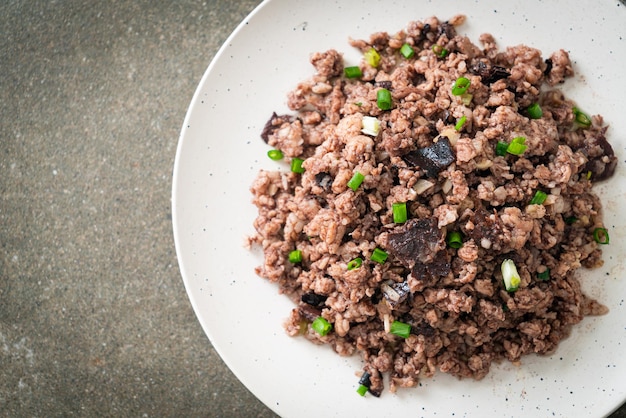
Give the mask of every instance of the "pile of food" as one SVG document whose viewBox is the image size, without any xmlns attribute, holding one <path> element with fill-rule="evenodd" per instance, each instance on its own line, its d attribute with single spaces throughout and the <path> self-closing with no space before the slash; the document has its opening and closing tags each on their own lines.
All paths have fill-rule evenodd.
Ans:
<svg viewBox="0 0 626 418">
<path fill-rule="evenodd" d="M 491 34 L 480 35 L 481 48 L 455 30 L 466 19 L 460 15 L 444 22 L 435 17 L 410 23 L 394 36 L 380 31 L 366 40 L 349 40 L 363 55 L 362 61 L 348 64 L 336 49 L 311 55 L 315 73 L 287 95 L 292 114 L 272 115 L 260 136 L 272 147 L 269 157 L 289 163 L 290 169 L 260 172 L 251 189 L 258 212 L 251 242 L 263 247 L 264 261 L 256 273 L 273 282 L 297 303 L 286 324 L 287 333 L 331 346 L 340 355 L 361 354 L 364 364 L 358 392 L 381 395 L 384 374 L 389 374 L 390 389 L 416 386 L 419 380 L 440 371 L 461 377 L 483 378 L 494 361 L 519 362 L 523 355 L 551 353 L 585 315 L 604 314 L 607 308 L 582 294 L 577 269 L 601 266 L 601 245 L 610 243 L 602 218 L 601 204 L 591 185 L 612 175 L 618 160 L 605 136 L 607 129 L 600 116 L 590 117 L 555 87 L 574 74 L 567 51 L 559 50 L 545 60 L 539 50 L 523 45 L 499 50 Z"/>
</svg>

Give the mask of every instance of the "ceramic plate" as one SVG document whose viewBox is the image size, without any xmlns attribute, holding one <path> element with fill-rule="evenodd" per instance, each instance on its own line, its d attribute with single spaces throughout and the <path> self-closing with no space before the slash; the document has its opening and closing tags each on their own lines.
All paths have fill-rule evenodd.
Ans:
<svg viewBox="0 0 626 418">
<path fill-rule="evenodd" d="M 179 263 L 189 298 L 208 337 L 233 372 L 260 400 L 283 417 L 483 416 L 605 416 L 626 400 L 626 278 L 624 274 L 626 219 L 621 212 L 626 190 L 625 166 L 626 128 L 623 106 L 626 95 L 623 68 L 626 58 L 626 7 L 617 1 L 587 2 L 526 0 L 506 2 L 498 0 L 460 1 L 432 0 L 378 1 L 348 0 L 336 1 L 266 0 L 243 21 L 225 43 L 205 73 L 192 100 L 181 133 L 174 170 L 173 191 L 173 227 Z M 609 315 L 585 319 L 550 357 L 527 356 L 518 367 L 507 362 L 495 366 L 483 381 L 459 380 L 443 374 L 424 380 L 418 388 L 383 393 L 380 398 L 355 394 L 361 364 L 360 357 L 342 358 L 326 347 L 315 346 L 303 338 L 289 338 L 281 327 L 293 306 L 285 296 L 278 294 L 276 286 L 255 275 L 254 268 L 261 263 L 262 253 L 245 248 L 246 237 L 252 233 L 256 209 L 252 204 L 249 188 L 260 168 L 275 169 L 277 165 L 266 157 L 267 146 L 260 138 L 260 132 L 273 111 L 287 112 L 286 93 L 314 72 L 308 60 L 310 53 L 335 48 L 344 54 L 346 61 L 358 62 L 360 55 L 348 45 L 348 37 L 364 39 L 376 31 L 398 32 L 410 21 L 435 15 L 445 20 L 460 12 L 467 15 L 467 22 L 457 30 L 477 43 L 480 33 L 492 32 L 501 48 L 522 43 L 542 49 L 544 57 L 561 48 L 568 50 L 577 75 L 561 87 L 590 113 L 603 115 L 610 126 L 609 136 L 620 162 L 615 177 L 596 186 L 605 206 L 605 222 L 612 240 L 604 249 L 604 267 L 579 273 L 586 292 L 609 306 Z"/>
</svg>

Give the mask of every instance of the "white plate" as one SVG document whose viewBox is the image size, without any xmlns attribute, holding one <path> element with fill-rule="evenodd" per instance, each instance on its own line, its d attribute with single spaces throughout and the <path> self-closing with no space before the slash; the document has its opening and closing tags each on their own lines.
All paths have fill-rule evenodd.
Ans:
<svg viewBox="0 0 626 418">
<path fill-rule="evenodd" d="M 621 213 L 626 187 L 624 156 L 626 147 L 624 107 L 626 90 L 622 67 L 626 61 L 626 7 L 616 0 L 603 2 L 526 0 L 522 2 L 422 0 L 384 1 L 343 0 L 339 1 L 267 0 L 246 18 L 225 43 L 205 73 L 192 100 L 181 133 L 174 170 L 173 197 L 174 232 L 180 267 L 189 298 L 207 335 L 228 366 L 257 397 L 282 417 L 487 416 L 605 416 L 626 400 L 626 278 L 624 272 L 626 217 Z M 597 187 L 606 208 L 605 219 L 612 241 L 604 250 L 605 266 L 590 272 L 581 272 L 584 289 L 611 308 L 607 316 L 585 319 L 551 357 L 528 356 L 518 368 L 507 362 L 495 367 L 483 381 L 459 380 L 443 374 L 424 380 L 419 388 L 384 394 L 379 398 L 355 394 L 361 362 L 357 356 L 343 359 L 326 347 L 315 346 L 304 339 L 287 337 L 281 327 L 293 306 L 272 284 L 256 276 L 253 268 L 261 263 L 261 254 L 244 248 L 245 238 L 252 233 L 256 209 L 251 203 L 250 186 L 259 169 L 277 167 L 265 154 L 268 148 L 258 136 L 273 111 L 287 112 L 285 94 L 314 71 L 308 61 L 309 53 L 335 48 L 357 63 L 358 53 L 348 46 L 348 37 L 364 38 L 381 29 L 394 34 L 410 21 L 436 15 L 444 20 L 460 12 L 469 18 L 458 31 L 478 43 L 478 34 L 490 31 L 502 47 L 524 43 L 541 49 L 545 57 L 561 47 L 569 51 L 578 75 L 562 87 L 589 113 L 602 114 L 610 125 L 609 136 L 620 161 L 615 177 Z"/>
</svg>

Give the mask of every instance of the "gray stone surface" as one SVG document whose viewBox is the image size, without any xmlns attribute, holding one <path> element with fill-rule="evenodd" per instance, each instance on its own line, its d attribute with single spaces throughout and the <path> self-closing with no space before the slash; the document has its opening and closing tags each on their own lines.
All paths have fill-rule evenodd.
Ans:
<svg viewBox="0 0 626 418">
<path fill-rule="evenodd" d="M 182 1 L 122 0 L 106 2 L 69 0 L 61 1 L 0 1 L 0 416 L 98 416 L 271 417 L 275 415 L 251 395 L 220 360 L 198 324 L 185 293 L 176 260 L 171 229 L 170 191 L 172 170 L 179 131 L 192 94 L 211 59 L 227 36 L 260 1 Z M 613 417 L 626 417 L 624 408 Z"/>
<path fill-rule="evenodd" d="M 172 169 L 179 132 L 189 101 L 212 56 L 234 28 L 259 1 L 130 1 L 100 2 L 70 0 L 66 1 L 0 1 L 0 245 L 0 416 L 229 416 L 269 417 L 274 415 L 243 387 L 218 357 L 199 326 L 184 291 L 173 246 L 170 201 Z"/>
</svg>

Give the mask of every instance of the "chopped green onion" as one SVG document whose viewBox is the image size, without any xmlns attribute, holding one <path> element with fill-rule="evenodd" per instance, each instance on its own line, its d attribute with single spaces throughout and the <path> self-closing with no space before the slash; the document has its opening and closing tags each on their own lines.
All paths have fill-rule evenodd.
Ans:
<svg viewBox="0 0 626 418">
<path fill-rule="evenodd" d="M 364 57 L 367 63 L 371 66 L 375 68 L 378 67 L 381 58 L 378 52 L 372 47 L 367 51 L 364 53 Z"/>
<path fill-rule="evenodd" d="M 398 202 L 392 204 L 392 208 L 393 218 L 394 223 L 400 224 L 406 222 L 407 218 L 407 211 L 406 202 Z"/>
<path fill-rule="evenodd" d="M 461 95 L 460 94 L 461 101 L 465 106 L 469 106 L 471 104 L 473 97 L 473 95 L 469 93 L 465 93 Z"/>
<path fill-rule="evenodd" d="M 530 119 L 539 119 L 543 116 L 543 112 L 539 104 L 537 103 L 533 103 L 533 104 L 529 106 L 526 110 Z"/>
<path fill-rule="evenodd" d="M 290 252 L 288 256 L 289 262 L 294 263 L 294 264 L 302 262 L 302 251 L 300 250 L 294 250 Z"/>
<path fill-rule="evenodd" d="M 382 110 L 387 110 L 391 109 L 392 105 L 392 99 L 390 91 L 384 88 L 381 88 L 381 89 L 377 91 L 377 106 Z"/>
<path fill-rule="evenodd" d="M 347 266 L 347 270 L 352 270 L 361 267 L 363 261 L 362 258 L 358 257 L 348 262 Z"/>
<path fill-rule="evenodd" d="M 524 137 L 515 137 L 508 146 L 506 151 L 510 154 L 516 155 L 520 155 L 524 153 L 527 149 L 527 145 L 525 145 L 525 142 L 526 138 Z"/>
<path fill-rule="evenodd" d="M 356 392 L 363 396 L 364 396 L 371 386 L 371 382 L 370 378 L 371 376 L 368 372 L 364 372 L 363 374 L 358 381 L 359 387 Z"/>
<path fill-rule="evenodd" d="M 415 53 L 414 48 L 413 50 L 412 46 L 407 43 L 404 43 L 400 49 L 400 53 L 406 58 L 409 59 L 413 57 Z"/>
<path fill-rule="evenodd" d="M 359 78 L 362 76 L 362 72 L 359 66 L 351 66 L 349 67 L 345 67 L 344 70 L 344 74 L 346 78 Z"/>
<path fill-rule="evenodd" d="M 365 176 L 359 172 L 357 170 L 353 175 L 352 177 L 347 184 L 347 186 L 356 192 L 359 187 L 363 181 Z"/>
<path fill-rule="evenodd" d="M 574 216 L 570 216 L 566 218 L 565 219 L 565 223 L 569 225 L 571 225 L 577 221 L 578 219 L 578 218 Z"/>
<path fill-rule="evenodd" d="M 464 77 L 460 77 L 453 83 L 451 91 L 453 95 L 458 96 L 463 95 L 467 91 L 470 86 L 471 82 L 468 78 Z"/>
<path fill-rule="evenodd" d="M 463 127 L 465 124 L 467 120 L 467 117 L 464 115 L 458 120 L 455 126 L 455 130 L 458 131 L 460 131 Z"/>
<path fill-rule="evenodd" d="M 550 279 L 550 270 L 546 268 L 547 269 L 542 272 L 538 272 L 537 275 L 537 277 L 539 280 L 546 281 Z"/>
<path fill-rule="evenodd" d="M 534 205 L 540 205 L 544 203 L 547 198 L 547 194 L 541 190 L 537 190 L 534 196 L 530 202 L 529 204 Z"/>
<path fill-rule="evenodd" d="M 436 44 L 432 46 L 432 50 L 435 55 L 439 58 L 443 58 L 447 55 L 449 51 L 445 48 L 442 46 Z"/>
<path fill-rule="evenodd" d="M 316 331 L 320 336 L 324 336 L 328 334 L 332 328 L 332 326 L 326 319 L 321 316 L 318 316 L 312 323 L 311 325 L 312 329 Z"/>
<path fill-rule="evenodd" d="M 380 122 L 377 118 L 370 116 L 363 116 L 362 121 L 362 127 L 361 132 L 367 135 L 377 136 L 380 130 Z"/>
<path fill-rule="evenodd" d="M 408 338 L 410 334 L 411 329 L 411 325 L 409 324 L 398 321 L 393 321 L 391 325 L 390 326 L 390 333 L 399 336 L 403 338 Z"/>
<path fill-rule="evenodd" d="M 527 148 L 527 146 L 523 144 L 513 143 L 511 143 L 507 148 L 507 153 L 509 153 L 515 155 L 520 155 L 524 153 Z"/>
<path fill-rule="evenodd" d="M 452 231 L 447 235 L 446 240 L 447 244 L 452 248 L 456 249 L 460 248 L 463 244 L 463 236 L 460 232 L 456 231 Z"/>
<path fill-rule="evenodd" d="M 384 250 L 377 248 L 375 248 L 370 257 L 371 260 L 376 262 L 382 264 L 387 260 L 388 256 L 388 255 Z"/>
<path fill-rule="evenodd" d="M 267 152 L 268 157 L 273 160 L 278 161 L 276 160 L 280 160 L 284 157 L 283 152 L 277 149 L 272 149 Z"/>
<path fill-rule="evenodd" d="M 362 384 L 358 386 L 357 393 L 362 396 L 366 396 L 365 395 L 369 389 L 368 387 Z"/>
<path fill-rule="evenodd" d="M 588 171 L 587 171 L 586 175 L 586 179 L 589 180 L 591 179 L 592 175 L 592 171 L 590 170 Z"/>
<path fill-rule="evenodd" d="M 599 244 L 609 244 L 610 239 L 609 238 L 608 229 L 599 227 L 594 229 L 593 233 L 593 237 L 595 241 Z"/>
<path fill-rule="evenodd" d="M 505 156 L 509 145 L 508 143 L 501 141 L 499 141 L 496 146 L 496 155 L 501 156 Z"/>
<path fill-rule="evenodd" d="M 512 292 L 516 291 L 519 287 L 521 280 L 520 276 L 514 263 L 511 259 L 505 259 L 501 265 L 501 270 L 505 287 L 508 292 Z"/>
<path fill-rule="evenodd" d="M 303 160 L 299 158 L 293 158 L 291 162 L 291 171 L 295 173 L 301 174 L 305 171 L 303 166 L 302 168 Z"/>
<path fill-rule="evenodd" d="M 588 128 L 591 124 L 592 123 L 590 117 L 575 106 L 572 110 L 574 115 L 576 124 L 584 128 Z"/>
</svg>

